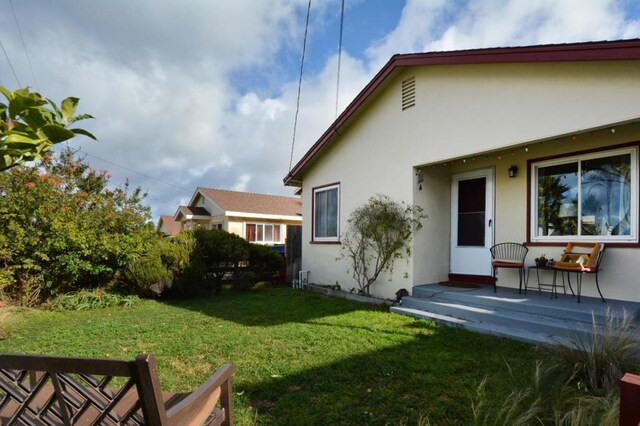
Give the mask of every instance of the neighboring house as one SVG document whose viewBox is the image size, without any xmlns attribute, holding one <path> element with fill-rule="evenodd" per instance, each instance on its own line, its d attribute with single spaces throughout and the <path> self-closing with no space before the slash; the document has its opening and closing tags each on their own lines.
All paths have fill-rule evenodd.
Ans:
<svg viewBox="0 0 640 426">
<path fill-rule="evenodd" d="M 639 187 L 640 103 L 640 40 L 616 41 L 394 55 L 285 177 L 285 185 L 302 187 L 303 225 L 302 269 L 310 271 L 310 281 L 331 284 L 337 281 L 343 288 L 356 287 L 344 261 L 335 261 L 340 252 L 340 236 L 352 211 L 378 193 L 425 208 L 424 227 L 415 233 L 409 262 L 397 262 L 392 276 L 381 276 L 372 291 L 389 298 L 400 288 L 442 281 L 448 278 L 489 281 L 491 273 L 489 247 L 496 242 L 526 242 L 530 250 L 527 264 L 542 254 L 557 259 L 567 241 L 600 241 L 608 246 L 599 280 L 606 298 L 640 301 Z M 498 286 L 517 286 L 517 272 L 500 270 Z M 592 277 L 584 280 L 583 295 L 597 296 Z"/>
<path fill-rule="evenodd" d="M 159 220 L 156 228 L 156 232 L 163 236 L 172 237 L 178 234 L 180 230 L 180 223 L 174 220 L 173 216 L 167 215 L 162 215 Z"/>
<path fill-rule="evenodd" d="M 197 188 L 188 205 L 179 207 L 172 219 L 180 224 L 180 229 L 190 229 L 198 227 L 222 229 L 241 236 L 251 242 L 265 244 L 284 244 L 287 234 L 287 225 L 295 225 L 300 226 L 302 222 L 300 198 L 233 191 L 209 188 Z"/>
</svg>

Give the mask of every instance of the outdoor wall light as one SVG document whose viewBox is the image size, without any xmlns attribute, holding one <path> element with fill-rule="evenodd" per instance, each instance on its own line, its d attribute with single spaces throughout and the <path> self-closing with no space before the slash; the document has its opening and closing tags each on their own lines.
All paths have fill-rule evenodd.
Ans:
<svg viewBox="0 0 640 426">
<path fill-rule="evenodd" d="M 509 176 L 511 178 L 513 178 L 517 176 L 518 168 L 516 165 L 512 165 L 508 170 Z"/>
</svg>

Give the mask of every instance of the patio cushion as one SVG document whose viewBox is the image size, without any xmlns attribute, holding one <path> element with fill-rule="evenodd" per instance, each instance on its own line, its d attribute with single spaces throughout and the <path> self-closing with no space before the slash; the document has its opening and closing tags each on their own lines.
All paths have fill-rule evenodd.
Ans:
<svg viewBox="0 0 640 426">
<path fill-rule="evenodd" d="M 524 266 L 524 262 L 507 260 L 495 259 L 497 260 L 492 261 L 492 265 L 495 267 L 508 268 L 520 268 Z"/>
</svg>

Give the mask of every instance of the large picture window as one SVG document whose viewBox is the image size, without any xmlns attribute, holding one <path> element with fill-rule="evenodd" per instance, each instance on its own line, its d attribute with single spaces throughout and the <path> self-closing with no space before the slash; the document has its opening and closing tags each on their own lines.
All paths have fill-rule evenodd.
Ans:
<svg viewBox="0 0 640 426">
<path fill-rule="evenodd" d="M 637 207 L 637 148 L 631 148 L 611 151 L 607 151 L 540 162 L 532 164 L 532 241 L 565 240 L 569 237 L 573 240 L 626 241 L 637 241 L 638 212 Z"/>
<path fill-rule="evenodd" d="M 339 241 L 339 184 L 313 189 L 313 241 Z"/>
<path fill-rule="evenodd" d="M 246 239 L 251 242 L 275 243 L 279 243 L 281 241 L 280 232 L 280 224 L 246 224 Z"/>
</svg>

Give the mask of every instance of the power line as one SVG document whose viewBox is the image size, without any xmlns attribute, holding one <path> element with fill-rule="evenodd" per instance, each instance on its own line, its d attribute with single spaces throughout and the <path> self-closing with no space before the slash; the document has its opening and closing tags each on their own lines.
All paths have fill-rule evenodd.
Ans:
<svg viewBox="0 0 640 426">
<path fill-rule="evenodd" d="M 162 180 L 130 168 L 116 163 L 112 161 L 96 156 L 85 151 L 79 148 L 79 151 L 88 156 L 104 162 L 112 165 L 127 171 L 140 175 L 152 180 L 181 190 L 186 192 L 190 194 L 194 192 L 193 191 L 170 182 Z"/>
<path fill-rule="evenodd" d="M 35 75 L 30 57 L 26 44 L 19 22 L 13 5 L 11 0 L 9 2 L 18 30 L 22 43 L 23 47 L 28 63 L 34 82 L 35 88 L 39 91 L 37 79 Z"/>
<path fill-rule="evenodd" d="M 4 47 L 4 46 L 0 40 L 0 45 L 11 70 L 18 84 L 18 87 L 22 87 L 22 86 L 14 68 Z"/>
<path fill-rule="evenodd" d="M 308 32 L 309 20 L 311 4 L 311 0 L 309 0 L 308 3 L 307 11 L 302 53 L 299 80 L 297 95 L 296 108 L 294 121 L 293 134 L 289 167 L 289 171 L 291 171 L 294 149 L 295 142 L 296 136 L 297 125 L 300 103 L 301 91 L 301 87 L 302 83 L 304 62 L 306 50 L 306 45 Z"/>
<path fill-rule="evenodd" d="M 337 74 L 336 93 L 335 112 L 335 116 L 337 119 L 338 113 L 339 89 L 340 79 L 341 61 L 341 57 L 343 38 L 344 9 L 345 0 L 342 0 L 341 5 L 340 31 L 339 36 L 339 44 L 338 57 Z"/>
</svg>

